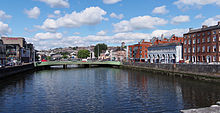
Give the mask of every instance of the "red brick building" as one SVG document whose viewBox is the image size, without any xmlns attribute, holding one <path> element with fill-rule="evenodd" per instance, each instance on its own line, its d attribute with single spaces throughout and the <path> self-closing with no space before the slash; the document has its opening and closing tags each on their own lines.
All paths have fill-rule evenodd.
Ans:
<svg viewBox="0 0 220 113">
<path fill-rule="evenodd" d="M 214 62 L 219 62 L 220 60 L 220 44 L 219 46 L 220 40 L 220 22 L 218 22 L 218 24 L 214 26 L 209 26 L 203 25 L 202 28 L 196 29 L 192 29 L 190 28 L 188 33 L 184 34 L 184 39 L 183 50 L 184 56 L 183 54 L 184 60 L 188 60 L 188 61 L 193 63 L 196 62 L 205 62 L 209 63 Z"/>
<path fill-rule="evenodd" d="M 173 35 L 169 38 L 163 38 L 163 36 L 160 38 L 162 39 L 160 39 L 156 37 L 152 38 L 150 42 L 146 42 L 143 40 L 142 40 L 137 44 L 133 45 L 129 45 L 128 48 L 129 49 L 128 52 L 128 57 L 131 61 L 131 59 L 139 61 L 142 60 L 140 61 L 145 61 L 148 57 L 147 53 L 148 51 L 148 47 L 152 46 L 153 45 L 163 44 L 168 43 L 176 43 L 174 42 L 182 43 L 183 41 L 183 37 L 177 37 L 174 35 Z"/>
<path fill-rule="evenodd" d="M 129 49 L 128 52 L 128 56 L 129 60 L 138 60 L 136 61 L 145 60 L 147 57 L 147 48 L 151 46 L 153 44 L 150 42 L 146 42 L 143 40 L 142 40 L 137 44 L 133 45 L 129 45 L 128 48 Z"/>
</svg>

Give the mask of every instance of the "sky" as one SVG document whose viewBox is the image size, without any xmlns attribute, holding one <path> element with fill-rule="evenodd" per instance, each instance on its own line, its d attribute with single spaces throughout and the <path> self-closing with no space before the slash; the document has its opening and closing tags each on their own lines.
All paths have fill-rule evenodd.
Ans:
<svg viewBox="0 0 220 113">
<path fill-rule="evenodd" d="M 119 46 L 123 41 L 128 45 L 137 43 L 144 38 L 148 42 L 153 37 L 159 37 L 163 34 L 167 38 L 174 34 L 177 36 L 181 36 L 188 31 L 189 28 L 199 28 L 203 25 L 207 25 L 209 26 L 216 25 L 219 20 L 220 22 L 220 0 L 0 0 L 0 36 L 17 37 L 25 37 L 26 41 L 34 44 L 35 48 L 40 50 L 61 47 L 85 46 L 94 45 L 98 43 L 105 43 L 110 46 Z"/>
</svg>

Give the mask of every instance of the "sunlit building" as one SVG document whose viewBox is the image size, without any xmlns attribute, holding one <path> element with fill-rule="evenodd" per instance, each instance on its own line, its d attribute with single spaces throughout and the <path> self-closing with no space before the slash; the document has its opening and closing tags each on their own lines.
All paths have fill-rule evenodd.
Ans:
<svg viewBox="0 0 220 113">
<path fill-rule="evenodd" d="M 220 22 L 218 22 L 218 24 L 214 26 L 209 26 L 203 25 L 202 28 L 196 29 L 189 29 L 189 32 L 184 34 L 184 42 L 183 46 L 184 60 L 188 60 L 190 62 L 195 63 L 199 63 L 203 62 L 204 63 L 219 62 L 220 60 L 220 37 Z"/>
</svg>

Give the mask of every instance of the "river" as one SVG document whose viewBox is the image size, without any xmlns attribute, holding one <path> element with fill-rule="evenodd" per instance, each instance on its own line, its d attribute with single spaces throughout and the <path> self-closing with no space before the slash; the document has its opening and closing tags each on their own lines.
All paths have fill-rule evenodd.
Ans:
<svg viewBox="0 0 220 113">
<path fill-rule="evenodd" d="M 220 84 L 206 82 L 171 76 L 148 73 L 143 71 L 139 71 L 111 68 L 74 68 L 72 69 L 55 69 L 24 73 L 24 74 L 9 78 L 0 81 L 0 112 L 5 113 L 12 113 L 14 112 L 29 113 L 55 112 L 59 113 L 63 112 L 72 113 L 86 112 L 105 113 L 144 112 L 156 113 L 160 112 L 171 113 L 179 112 L 183 109 L 206 107 L 216 103 L 216 101 L 220 100 Z"/>
</svg>

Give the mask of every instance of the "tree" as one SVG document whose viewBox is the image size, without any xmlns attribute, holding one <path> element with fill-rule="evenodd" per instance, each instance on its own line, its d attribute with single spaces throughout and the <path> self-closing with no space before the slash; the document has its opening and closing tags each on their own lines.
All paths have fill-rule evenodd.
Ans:
<svg viewBox="0 0 220 113">
<path fill-rule="evenodd" d="M 47 60 L 51 60 L 51 56 L 47 56 L 46 59 Z"/>
<path fill-rule="evenodd" d="M 65 53 L 62 57 L 62 58 L 67 59 L 68 57 Z"/>
<path fill-rule="evenodd" d="M 79 50 L 78 52 L 78 56 L 77 54 L 78 58 L 86 58 L 90 56 L 90 54 L 89 50 Z"/>
<path fill-rule="evenodd" d="M 102 51 L 106 51 L 107 49 L 107 45 L 103 43 L 101 44 L 97 44 L 94 49 L 94 52 L 96 57 L 100 56 L 100 53 L 102 53 Z M 99 54 L 99 55 L 98 56 L 98 54 Z"/>
</svg>

